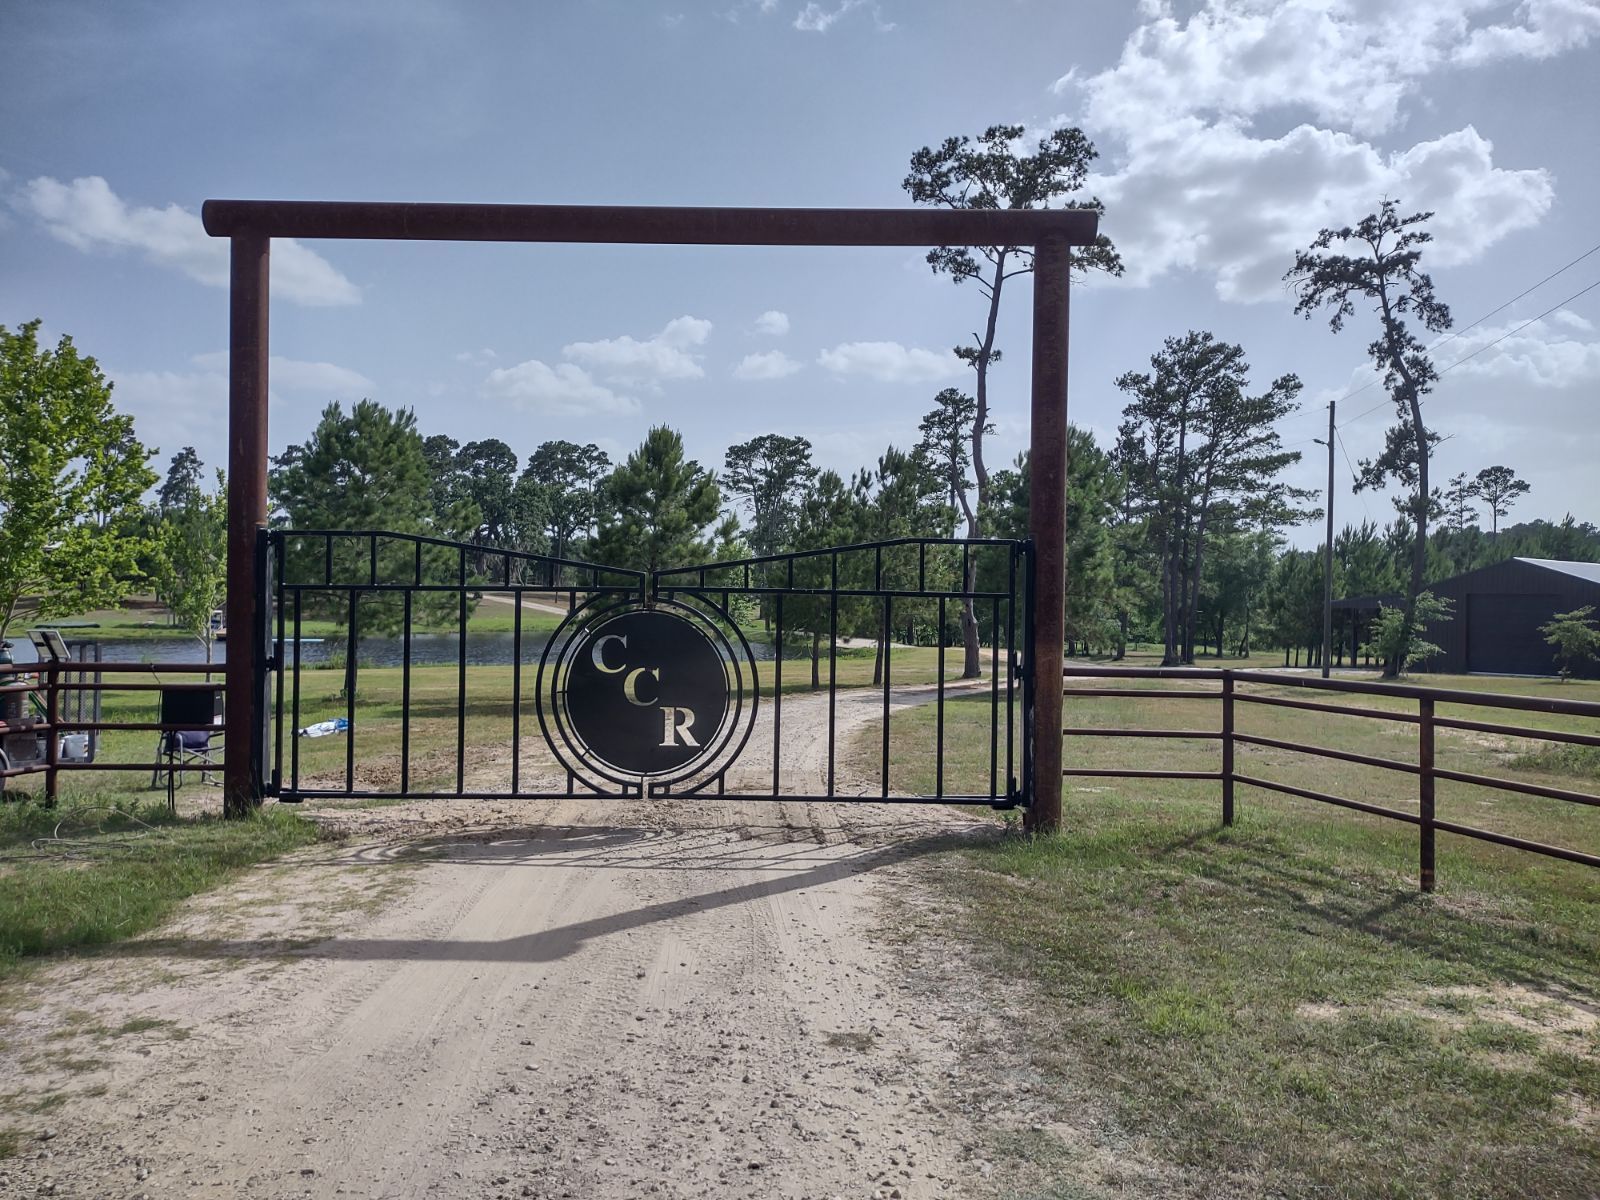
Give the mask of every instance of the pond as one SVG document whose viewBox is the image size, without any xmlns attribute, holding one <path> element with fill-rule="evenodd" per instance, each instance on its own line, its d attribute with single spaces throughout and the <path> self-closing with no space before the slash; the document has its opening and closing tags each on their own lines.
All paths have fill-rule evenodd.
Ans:
<svg viewBox="0 0 1600 1200">
<path fill-rule="evenodd" d="M 198 641 L 190 637 L 129 639 L 106 638 L 99 641 L 101 660 L 110 662 L 203 663 L 205 655 Z M 466 662 L 474 666 L 508 665 L 513 661 L 514 635 L 509 632 L 468 632 L 466 643 Z M 454 665 L 458 662 L 459 636 L 451 633 L 413 633 L 411 641 L 412 666 Z M 403 639 L 398 636 L 372 636 L 359 639 L 359 664 L 364 667 L 400 667 L 403 657 Z M 343 655 L 347 639 L 334 637 L 325 639 L 302 638 L 300 662 L 303 667 L 318 666 Z M 549 637 L 548 631 L 527 631 L 522 634 L 523 663 L 536 663 Z M 33 647 L 25 637 L 12 639 L 14 657 L 18 663 L 38 660 Z M 79 649 L 88 640 L 68 639 L 73 658 L 92 657 L 92 652 Z M 226 662 L 227 641 L 213 643 L 212 659 L 216 664 Z M 770 644 L 752 642 L 752 650 L 758 660 L 772 658 Z M 292 652 L 286 644 L 286 657 Z"/>
</svg>

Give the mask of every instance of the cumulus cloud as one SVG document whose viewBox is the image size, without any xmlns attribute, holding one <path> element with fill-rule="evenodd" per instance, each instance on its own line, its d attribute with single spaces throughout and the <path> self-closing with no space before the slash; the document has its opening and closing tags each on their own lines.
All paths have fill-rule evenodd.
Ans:
<svg viewBox="0 0 1600 1200">
<path fill-rule="evenodd" d="M 497 359 L 497 354 L 493 349 L 485 347 L 480 349 L 459 352 L 453 356 L 456 361 L 470 366 L 479 367 L 486 366 Z"/>
<path fill-rule="evenodd" d="M 1435 356 L 1449 369 L 1440 386 L 1441 394 L 1452 380 L 1491 380 L 1500 384 L 1543 390 L 1585 389 L 1584 401 L 1592 404 L 1592 387 L 1600 381 L 1600 341 L 1592 338 L 1594 327 L 1586 318 L 1562 309 L 1546 319 L 1536 320 L 1522 329 L 1523 322 L 1513 321 L 1500 326 L 1473 328 L 1439 349 Z M 1503 398 L 1506 390 L 1500 387 L 1498 394 Z M 1497 402 L 1496 409 L 1507 407 Z"/>
<path fill-rule="evenodd" d="M 735 378 L 748 381 L 770 381 L 788 377 L 802 369 L 802 364 L 781 351 L 748 354 L 731 372 Z"/>
<path fill-rule="evenodd" d="M 788 315 L 778 310 L 768 310 L 760 315 L 755 321 L 754 330 L 758 334 L 774 336 L 782 336 L 788 334 L 790 327 L 790 323 Z"/>
<path fill-rule="evenodd" d="M 963 368 L 961 362 L 951 353 L 938 353 L 919 348 L 909 348 L 892 341 L 843 343 L 833 348 L 820 351 L 817 362 L 825 369 L 837 375 L 861 375 L 881 382 L 902 383 L 924 383 L 941 381 L 960 374 Z"/>
<path fill-rule="evenodd" d="M 542 416 L 577 416 L 633 413 L 639 410 L 638 401 L 613 391 L 599 383 L 585 369 L 570 363 L 550 365 L 534 358 L 511 367 L 492 370 L 485 380 L 484 390 L 490 396 L 507 401 L 518 407 Z"/>
<path fill-rule="evenodd" d="M 142 254 L 148 262 L 178 271 L 205 285 L 225 288 L 229 282 L 229 241 L 206 235 L 199 216 L 173 203 L 163 208 L 128 206 L 100 176 L 87 176 L 65 183 L 49 177 L 35 178 L 22 187 L 13 200 L 17 208 L 39 220 L 53 237 L 84 252 L 131 250 Z M 360 304 L 361 290 L 322 257 L 293 239 L 274 239 L 271 258 L 271 284 L 274 294 L 308 307 Z"/>
<path fill-rule="evenodd" d="M 1474 29 L 1454 54 L 1456 62 L 1471 65 L 1507 58 L 1545 59 L 1573 49 L 1581 48 L 1600 34 L 1600 3 L 1595 0 L 1526 0 L 1516 9 L 1522 23 L 1496 24 Z"/>
<path fill-rule="evenodd" d="M 624 386 L 657 387 L 661 381 L 704 377 L 704 369 L 693 349 L 705 344 L 714 326 L 710 321 L 686 315 L 673 319 L 656 335 L 641 341 L 627 335 L 598 341 L 570 343 L 562 348 L 563 356 L 609 382 Z"/>
<path fill-rule="evenodd" d="M 1492 166 L 1492 144 L 1471 126 L 1390 155 L 1346 133 L 1301 125 L 1276 138 L 1256 138 L 1231 125 L 1210 125 L 1192 117 L 1134 143 L 1120 171 L 1099 177 L 1094 186 L 1109 207 L 1106 228 L 1121 249 L 1131 283 L 1148 283 L 1171 269 L 1210 271 L 1223 300 L 1258 301 L 1283 295 L 1281 278 L 1296 249 L 1308 244 L 1319 228 L 1346 223 L 1373 209 L 1382 196 L 1400 196 L 1407 211 L 1434 211 L 1429 262 L 1440 266 L 1469 261 L 1509 233 L 1538 224 L 1553 203 L 1555 185 L 1546 170 L 1505 170 Z"/>
<path fill-rule="evenodd" d="M 1115 66 L 1090 76 L 1071 71 L 1056 83 L 1057 92 L 1080 99 L 1083 125 L 1105 141 L 1111 166 L 1089 182 L 1108 205 L 1105 229 L 1119 245 L 1135 285 L 1182 268 L 1212 273 L 1224 299 L 1248 301 L 1278 296 L 1288 255 L 1326 225 L 1346 223 L 1373 209 L 1384 195 L 1398 197 L 1408 211 L 1436 210 L 1429 261 L 1441 265 L 1475 259 L 1488 245 L 1542 220 L 1553 200 L 1554 183 L 1546 170 L 1508 170 L 1494 164 L 1492 144 L 1471 126 L 1399 149 L 1382 149 L 1373 138 L 1396 133 L 1427 76 L 1503 57 L 1542 58 L 1584 45 L 1600 33 L 1600 0 L 1528 0 L 1507 15 L 1504 0 L 1417 0 L 1405 5 L 1375 5 L 1346 0 L 1211 0 L 1183 21 L 1166 4 L 1147 3 Z"/>
</svg>

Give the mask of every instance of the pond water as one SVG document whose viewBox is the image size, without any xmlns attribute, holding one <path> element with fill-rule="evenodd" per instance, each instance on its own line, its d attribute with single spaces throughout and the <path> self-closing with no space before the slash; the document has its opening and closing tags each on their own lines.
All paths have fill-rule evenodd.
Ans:
<svg viewBox="0 0 1600 1200">
<path fill-rule="evenodd" d="M 194 638 L 103 639 L 99 642 L 101 660 L 113 662 L 203 663 L 204 651 Z M 474 666 L 508 665 L 513 661 L 514 637 L 510 632 L 468 632 L 466 644 L 466 662 Z M 411 641 L 412 666 L 453 665 L 458 662 L 459 635 L 447 633 L 413 633 Z M 397 636 L 375 636 L 360 638 L 358 662 L 363 667 L 399 667 L 403 661 L 403 639 Z M 300 660 L 302 667 L 321 665 L 344 653 L 348 642 L 342 636 L 325 639 L 302 638 Z M 537 663 L 550 634 L 545 631 L 525 631 L 522 638 L 523 663 Z M 34 649 L 25 636 L 14 641 L 13 653 L 17 662 L 36 662 Z M 226 662 L 227 641 L 213 643 L 212 662 Z M 769 644 L 751 643 L 756 659 L 771 659 L 773 650 Z M 79 639 L 68 639 L 73 658 L 93 656 L 80 650 Z M 293 654 L 290 645 L 285 645 L 286 658 Z"/>
</svg>

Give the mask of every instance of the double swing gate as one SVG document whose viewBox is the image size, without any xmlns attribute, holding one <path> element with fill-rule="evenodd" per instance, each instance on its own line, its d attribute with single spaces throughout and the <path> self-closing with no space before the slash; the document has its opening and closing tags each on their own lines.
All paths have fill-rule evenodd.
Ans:
<svg viewBox="0 0 1600 1200">
<path fill-rule="evenodd" d="M 1020 540 L 907 538 L 643 572 L 409 534 L 317 530 L 262 533 L 264 667 L 259 683 L 267 715 L 261 759 L 263 791 L 281 798 L 654 798 L 724 796 L 746 799 L 862 800 L 1026 806 L 1031 792 L 1031 545 Z"/>
</svg>

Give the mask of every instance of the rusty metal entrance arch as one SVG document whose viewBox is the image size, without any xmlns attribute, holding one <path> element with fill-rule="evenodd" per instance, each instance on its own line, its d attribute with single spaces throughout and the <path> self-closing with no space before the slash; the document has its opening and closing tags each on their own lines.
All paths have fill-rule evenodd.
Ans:
<svg viewBox="0 0 1600 1200">
<path fill-rule="evenodd" d="M 1037 554 L 1036 592 L 1031 607 L 1036 679 L 1058 680 L 1063 666 L 1065 567 L 1064 555 L 1070 248 L 1093 243 L 1099 218 L 1089 211 L 784 209 L 502 205 L 208 200 L 201 211 L 207 234 L 231 239 L 227 620 L 234 633 L 227 662 L 225 809 L 239 816 L 261 803 L 266 744 L 265 637 L 259 531 L 267 524 L 269 301 L 270 246 L 272 238 L 540 242 L 755 246 L 1012 246 L 1035 249 L 1030 451 L 1032 464 L 1030 532 Z M 1033 793 L 1028 811 L 1033 828 L 1052 831 L 1060 823 L 1062 689 L 1049 683 L 1036 689 L 1031 732 L 1034 749 Z"/>
</svg>

